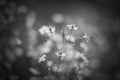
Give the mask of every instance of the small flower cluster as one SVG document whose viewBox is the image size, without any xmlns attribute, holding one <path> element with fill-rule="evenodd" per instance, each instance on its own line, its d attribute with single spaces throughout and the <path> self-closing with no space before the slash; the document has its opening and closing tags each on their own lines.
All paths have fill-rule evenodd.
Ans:
<svg viewBox="0 0 120 80">
<path fill-rule="evenodd" d="M 54 34 L 55 31 L 55 27 L 53 27 L 51 24 L 50 26 L 44 26 L 38 30 L 41 35 L 44 35 L 47 36 L 52 39 L 53 37 L 52 36 Z M 43 53 L 43 55 L 39 57 L 39 60 L 38 61 L 40 63 L 40 62 L 45 61 L 47 56 L 48 56 L 44 53 L 43 52 L 49 52 L 51 50 L 49 49 L 49 45 L 51 45 L 52 44 L 50 40 L 47 41 L 47 43 L 44 45 L 45 47 L 42 46 L 41 52 Z M 50 44 L 48 45 L 48 44 Z M 46 45 L 46 46 L 45 46 Z"/>
<path fill-rule="evenodd" d="M 57 51 L 52 55 L 56 55 L 57 58 L 58 56 L 59 61 L 66 60 L 71 60 L 71 62 L 73 58 L 73 61 L 75 57 L 75 59 L 82 58 L 83 60 L 84 61 L 80 64 L 85 65 L 89 63 L 89 61 L 86 56 L 82 53 L 74 49 L 74 45 L 73 45 L 76 41 L 74 36 L 73 35 L 73 31 L 74 31 L 78 30 L 78 26 L 77 28 L 75 24 L 70 24 L 72 25 L 67 25 L 67 27 L 71 32 L 70 34 L 66 34 L 68 33 L 64 31 L 63 30 L 61 34 L 59 34 L 56 32 L 56 28 L 53 26 L 52 25 L 48 26 L 44 26 L 42 27 L 38 30 L 40 34 L 45 36 L 49 37 L 49 39 L 52 44 L 48 47 L 46 43 L 46 48 L 44 50 L 47 48 L 48 49 L 53 43 L 54 45 L 57 49 Z M 46 61 L 47 55 L 48 54 L 44 53 L 46 51 L 41 50 L 42 54 L 42 56 L 40 56 L 38 61 L 39 63 L 43 61 Z M 90 39 L 90 35 L 86 33 L 85 32 L 82 38 L 83 39 L 85 39 L 88 43 Z"/>
<path fill-rule="evenodd" d="M 50 37 L 55 31 L 55 26 L 54 28 L 51 24 L 50 26 L 43 26 L 43 27 L 39 29 L 40 34 L 42 35 L 46 35 Z"/>
</svg>

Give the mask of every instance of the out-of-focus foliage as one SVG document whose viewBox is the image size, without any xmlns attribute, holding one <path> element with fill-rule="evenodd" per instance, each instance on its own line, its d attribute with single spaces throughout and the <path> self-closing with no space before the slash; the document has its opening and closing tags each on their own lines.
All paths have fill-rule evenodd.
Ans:
<svg viewBox="0 0 120 80">
<path fill-rule="evenodd" d="M 22 47 L 21 48 L 22 44 L 22 39 L 21 39 L 19 31 L 15 30 L 17 28 L 13 27 L 14 22 L 15 24 L 17 20 L 20 15 L 19 16 L 18 12 L 20 10 L 22 14 L 22 10 L 21 10 L 17 8 L 22 7 L 19 5 L 17 5 L 17 3 L 13 1 L 5 0 L 0 0 L 0 80 L 15 80 L 19 79 L 19 76 L 13 73 L 15 72 L 11 69 L 13 69 L 13 64 L 16 60 L 17 57 L 21 57 L 23 55 L 24 51 Z M 23 10 L 24 14 L 25 14 L 25 10 Z"/>
</svg>

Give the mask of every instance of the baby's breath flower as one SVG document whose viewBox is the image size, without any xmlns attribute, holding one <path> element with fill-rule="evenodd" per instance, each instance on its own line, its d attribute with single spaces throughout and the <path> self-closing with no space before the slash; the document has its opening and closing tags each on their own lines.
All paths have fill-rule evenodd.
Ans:
<svg viewBox="0 0 120 80">
<path fill-rule="evenodd" d="M 90 35 L 86 33 L 84 33 L 83 37 L 88 43 L 90 39 Z"/>
<path fill-rule="evenodd" d="M 59 57 L 64 57 L 66 54 L 62 51 L 64 50 L 59 50 L 61 51 L 57 51 L 55 54 Z"/>
<path fill-rule="evenodd" d="M 43 26 L 43 27 L 39 29 L 39 31 L 41 34 L 42 35 L 48 34 L 46 35 L 51 36 L 55 31 L 55 27 L 52 27 L 51 25 L 49 26 Z"/>
<path fill-rule="evenodd" d="M 49 29 L 51 33 L 54 33 L 55 31 L 55 27 L 54 27 L 51 25 L 49 25 Z"/>
<path fill-rule="evenodd" d="M 43 27 L 39 29 L 40 34 L 42 35 L 50 33 L 49 28 L 48 26 L 43 26 Z"/>
<path fill-rule="evenodd" d="M 41 35 L 46 35 L 51 39 L 49 40 L 44 44 L 42 44 L 44 45 L 40 47 L 40 50 L 43 55 L 39 57 L 38 61 L 39 63 L 45 61 L 47 62 L 48 70 L 53 69 L 53 71 L 59 71 L 57 72 L 61 71 L 58 69 L 61 69 L 62 71 L 62 69 L 59 64 L 61 64 L 61 61 L 72 61 L 76 63 L 72 63 L 74 64 L 72 65 L 78 69 L 81 67 L 79 66 L 83 66 L 83 67 L 89 63 L 89 61 L 86 56 L 75 49 L 74 48 L 73 43 L 76 42 L 75 38 L 72 33 L 73 33 L 73 31 L 78 29 L 79 28 L 74 25 L 76 24 L 70 24 L 72 25 L 67 25 L 68 29 L 70 30 L 70 34 L 66 34 L 68 33 L 64 31 L 61 32 L 61 34 L 57 33 L 55 33 L 55 27 L 51 25 L 47 26 L 43 26 L 43 27 L 39 29 L 39 31 Z M 54 55 L 56 55 L 56 58 L 57 56 L 59 62 L 57 66 L 54 66 L 54 61 L 46 61 L 46 57 L 47 57 L 46 55 L 47 54 L 49 53 L 52 47 L 54 47 L 54 45 L 57 49 L 57 50 Z M 84 33 L 83 37 L 81 38 L 86 40 L 88 41 L 90 36 L 88 34 Z M 80 58 L 81 60 L 82 58 L 82 62 L 78 63 Z M 87 47 L 83 45 L 83 44 L 79 47 L 85 47 Z M 80 45 L 80 42 L 79 43 Z M 45 53 L 44 55 L 45 52 L 46 54 Z"/>
<path fill-rule="evenodd" d="M 39 58 L 38 62 L 40 62 L 38 63 L 45 61 L 47 56 L 44 54 L 40 57 Z"/>
<path fill-rule="evenodd" d="M 72 42 L 75 42 L 75 40 L 74 36 L 70 35 L 67 35 L 66 34 L 65 39 Z"/>
<path fill-rule="evenodd" d="M 70 24 L 72 25 L 67 25 L 67 27 L 71 30 L 77 30 L 79 28 L 74 25 L 76 24 Z"/>
</svg>

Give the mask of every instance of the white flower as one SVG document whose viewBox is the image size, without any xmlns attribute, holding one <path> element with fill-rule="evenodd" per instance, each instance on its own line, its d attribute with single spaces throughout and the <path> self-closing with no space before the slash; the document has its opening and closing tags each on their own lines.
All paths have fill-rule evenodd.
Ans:
<svg viewBox="0 0 120 80">
<path fill-rule="evenodd" d="M 45 54 L 41 56 L 38 61 L 39 63 L 45 61 L 47 56 Z"/>
<path fill-rule="evenodd" d="M 49 26 L 43 26 L 43 27 L 39 29 L 39 31 L 41 34 L 42 35 L 48 34 L 46 35 L 51 36 L 55 31 L 55 27 L 52 27 L 51 25 Z"/>
<path fill-rule="evenodd" d="M 43 26 L 43 27 L 39 29 L 39 31 L 41 35 L 48 34 L 50 33 L 49 28 L 48 26 Z"/>
<path fill-rule="evenodd" d="M 65 39 L 72 42 L 75 42 L 75 38 L 71 35 L 67 35 L 66 34 Z"/>
<path fill-rule="evenodd" d="M 62 51 L 64 50 L 59 50 L 61 51 L 57 51 L 55 54 L 59 57 L 63 57 L 67 55 Z"/>
<path fill-rule="evenodd" d="M 54 33 L 55 31 L 55 27 L 54 27 L 51 25 L 49 25 L 49 29 L 51 33 Z"/>
<path fill-rule="evenodd" d="M 86 33 L 84 33 L 83 38 L 84 39 L 85 39 L 88 43 L 90 39 L 90 35 Z"/>
<path fill-rule="evenodd" d="M 77 30 L 79 28 L 74 25 L 76 24 L 70 24 L 72 25 L 67 25 L 67 27 L 71 30 Z"/>
</svg>

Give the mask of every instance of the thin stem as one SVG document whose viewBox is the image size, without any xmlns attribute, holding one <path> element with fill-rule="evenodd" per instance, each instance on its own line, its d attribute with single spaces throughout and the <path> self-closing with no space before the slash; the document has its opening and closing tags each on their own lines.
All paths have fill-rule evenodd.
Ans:
<svg viewBox="0 0 120 80">
<path fill-rule="evenodd" d="M 65 35 L 65 31 L 63 30 L 62 34 L 63 42 L 64 43 L 66 43 Z"/>
<path fill-rule="evenodd" d="M 60 55 L 58 61 L 59 59 L 58 63 L 59 61 L 57 71 L 58 73 L 59 69 L 60 65 L 59 65 L 61 61 L 61 57 Z"/>
<path fill-rule="evenodd" d="M 73 29 L 71 31 L 70 38 L 70 40 L 73 33 Z"/>
<path fill-rule="evenodd" d="M 57 73 L 59 69 L 59 64 L 61 61 L 61 56 L 59 56 L 58 61 L 59 62 L 58 64 Z M 56 48 L 58 49 L 55 41 L 54 42 L 53 35 L 51 35 L 52 40 Z M 60 50 L 58 50 L 58 51 L 59 51 Z"/>
</svg>

